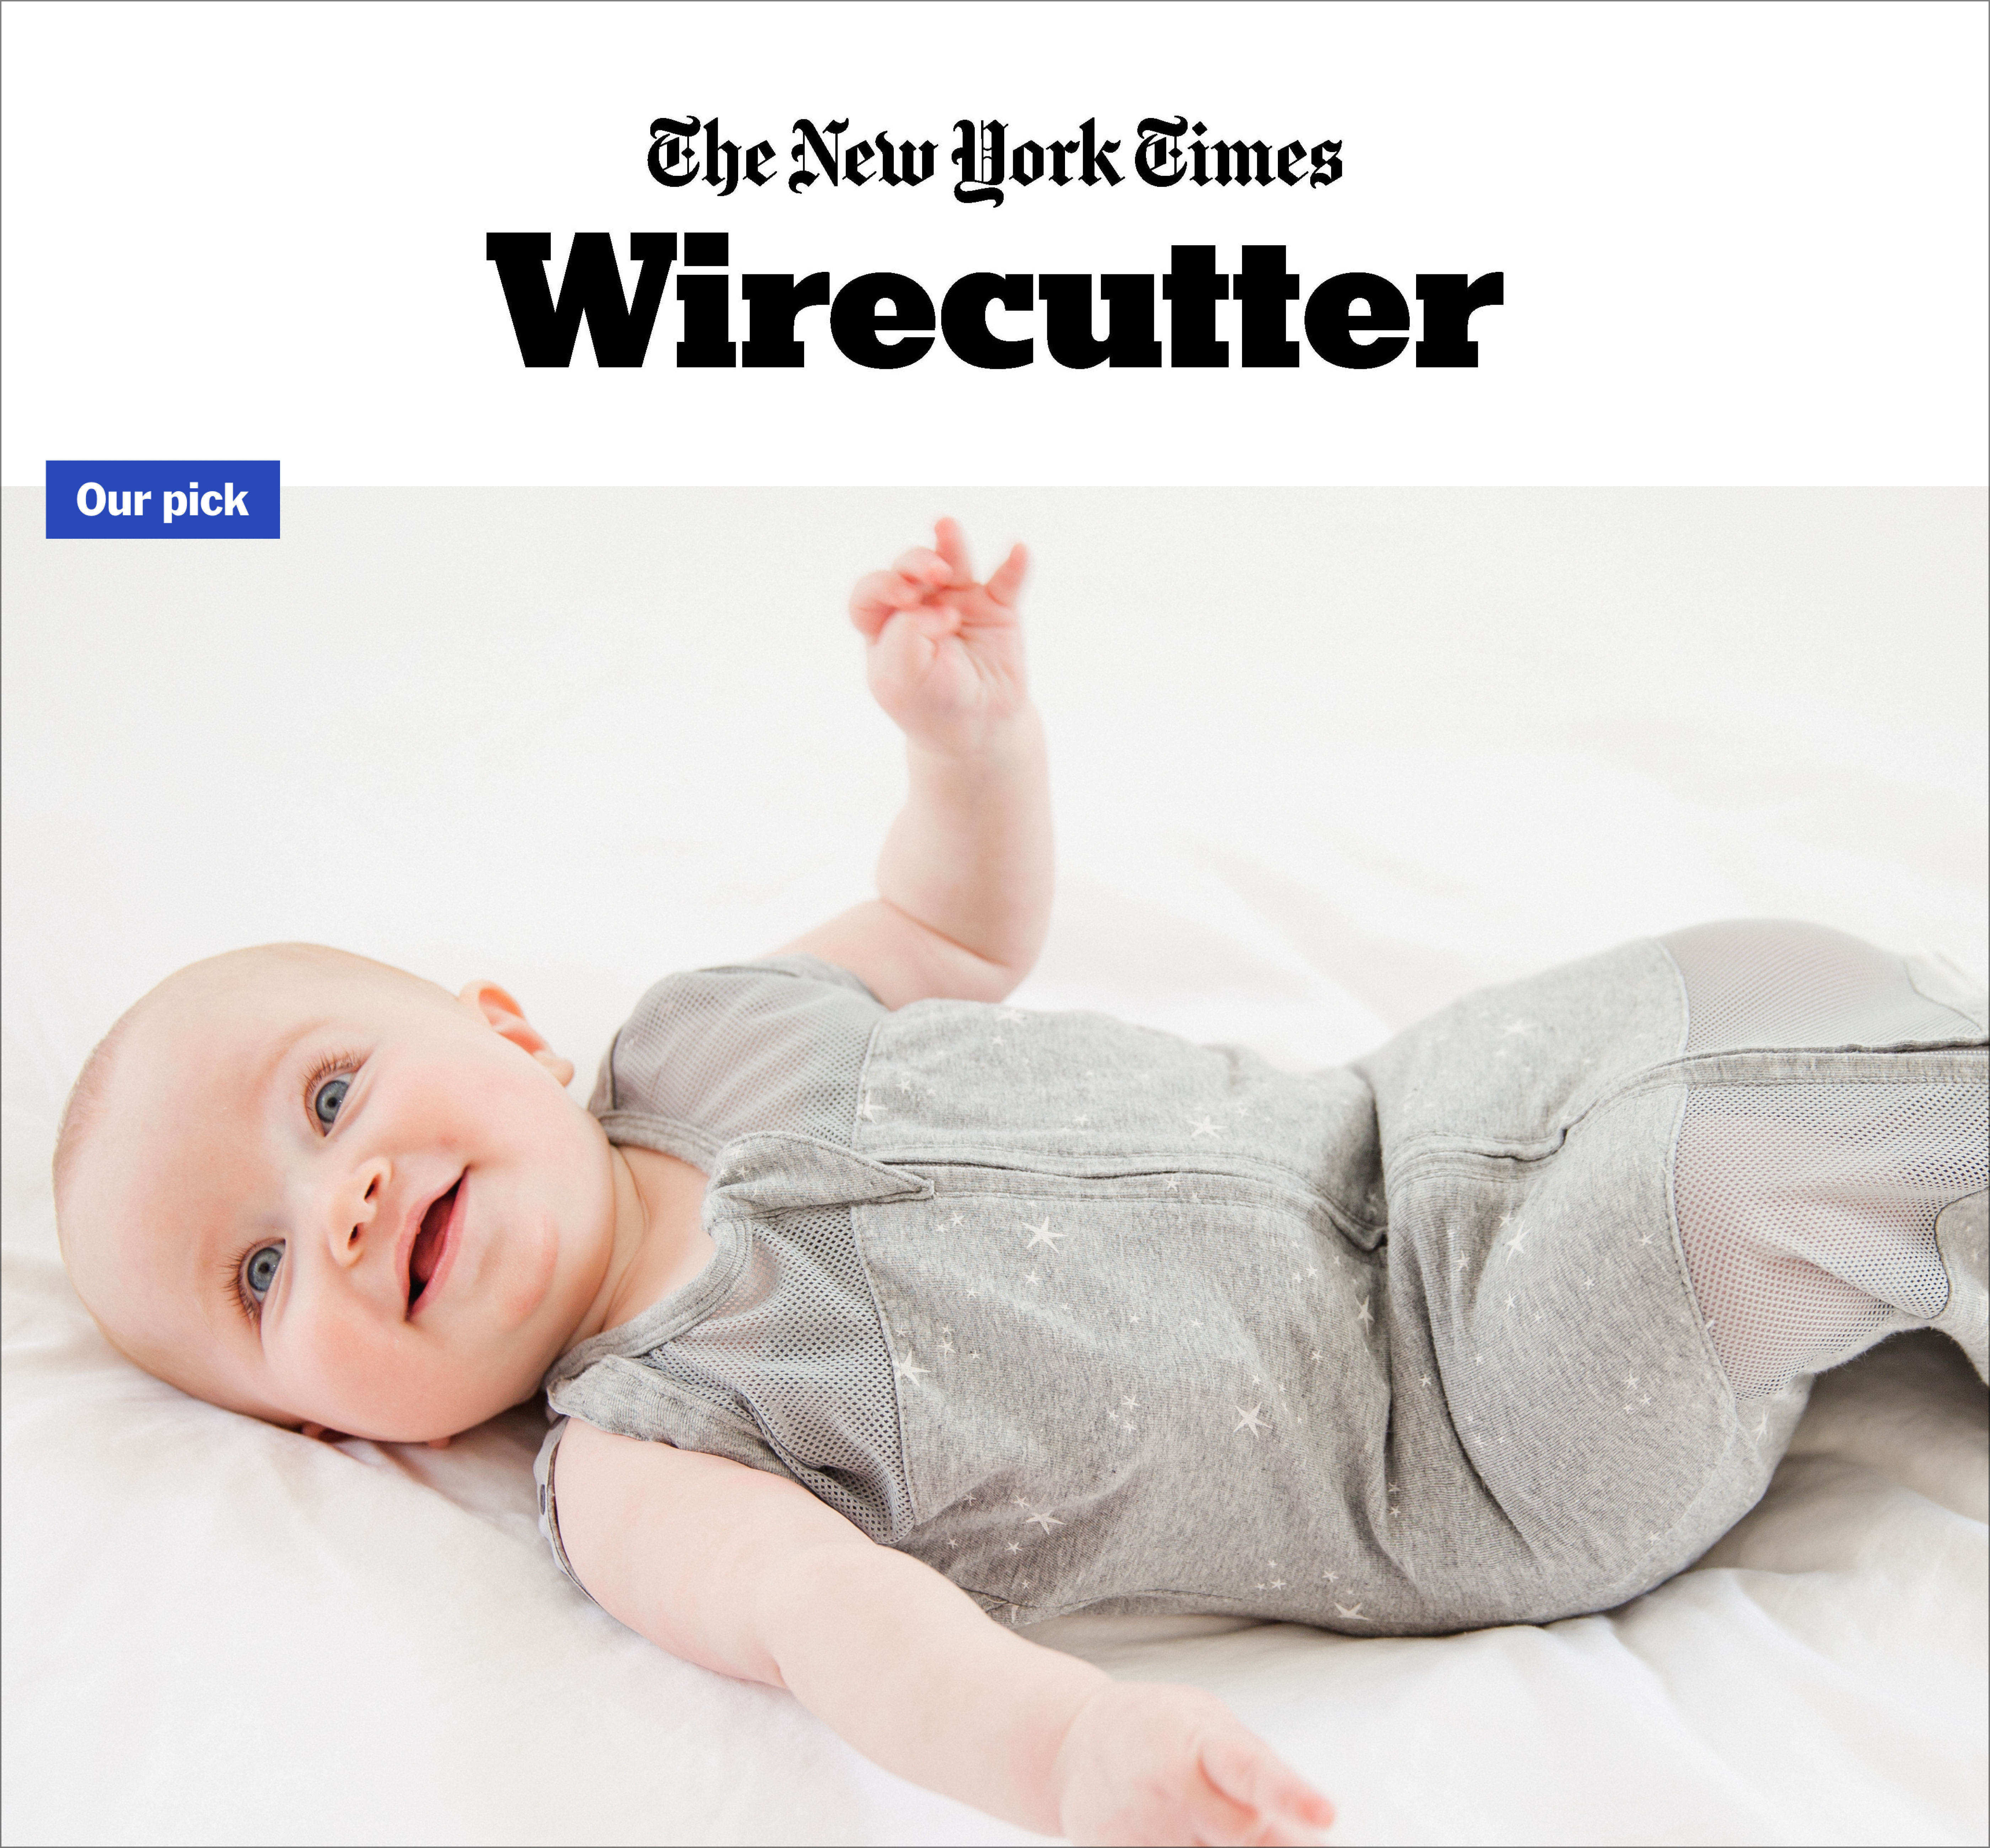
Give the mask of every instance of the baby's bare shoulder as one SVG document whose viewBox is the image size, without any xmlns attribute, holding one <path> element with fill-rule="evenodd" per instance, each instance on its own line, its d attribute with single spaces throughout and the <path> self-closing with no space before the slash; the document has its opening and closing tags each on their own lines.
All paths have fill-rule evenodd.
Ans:
<svg viewBox="0 0 1990 1848">
<path fill-rule="evenodd" d="M 665 1517 L 678 1544 L 692 1544 L 708 1520 L 731 1520 L 750 1513 L 756 1527 L 804 1523 L 816 1541 L 846 1531 L 869 1544 L 860 1531 L 790 1479 L 724 1458 L 661 1442 L 614 1435 L 575 1419 L 562 1439 L 557 1471 L 562 1536 L 570 1525 L 624 1530 L 645 1527 L 651 1518 Z M 748 1537 L 735 1532 L 727 1544 L 739 1546 Z"/>
<path fill-rule="evenodd" d="M 759 1622 L 769 1591 L 802 1557 L 819 1557 L 825 1547 L 879 1551 L 861 1531 L 790 1479 L 717 1456 L 607 1432 L 574 1420 L 560 1442 L 555 1479 L 561 1541 L 576 1576 L 605 1610 L 677 1656 L 736 1676 L 779 1683 Z"/>
</svg>

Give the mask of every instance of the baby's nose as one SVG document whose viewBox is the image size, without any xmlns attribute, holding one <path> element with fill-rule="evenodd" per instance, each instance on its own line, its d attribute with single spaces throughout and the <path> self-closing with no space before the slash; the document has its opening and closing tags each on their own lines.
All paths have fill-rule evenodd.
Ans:
<svg viewBox="0 0 1990 1848">
<path fill-rule="evenodd" d="M 349 1266 L 357 1263 L 365 1255 L 369 1238 L 373 1235 L 391 1174 L 391 1164 L 383 1158 L 372 1158 L 341 1180 L 331 1207 L 328 1227 L 332 1256 L 336 1262 Z"/>
</svg>

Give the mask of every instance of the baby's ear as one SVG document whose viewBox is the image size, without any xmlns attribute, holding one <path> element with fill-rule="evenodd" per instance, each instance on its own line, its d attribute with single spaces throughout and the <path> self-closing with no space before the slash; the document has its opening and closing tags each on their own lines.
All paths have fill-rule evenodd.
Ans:
<svg viewBox="0 0 1990 1848">
<path fill-rule="evenodd" d="M 499 1035 L 528 1053 L 565 1085 L 571 1081 L 575 1070 L 571 1062 L 555 1054 L 546 1041 L 529 1022 L 517 1000 L 501 985 L 488 980 L 472 980 L 459 992 L 458 1001 L 477 1012 Z"/>
</svg>

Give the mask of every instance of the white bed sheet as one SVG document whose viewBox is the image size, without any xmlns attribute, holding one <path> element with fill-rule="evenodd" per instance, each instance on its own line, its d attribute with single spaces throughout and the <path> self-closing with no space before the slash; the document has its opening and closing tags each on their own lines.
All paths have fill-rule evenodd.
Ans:
<svg viewBox="0 0 1990 1848">
<path fill-rule="evenodd" d="M 582 1602 L 555 1575 L 535 1530 L 528 1466 L 539 1421 L 514 1411 L 446 1451 L 313 1444 L 190 1401 L 119 1361 L 83 1316 L 56 1261 L 46 1165 L 65 1087 L 91 1041 L 140 989 L 194 955 L 277 936 L 341 942 L 450 981 L 498 975 L 585 1067 L 657 973 L 766 948 L 862 892 L 898 774 L 837 613 L 846 583 L 950 507 L 984 546 L 1019 533 L 1037 548 L 1032 658 L 1055 752 L 1062 889 L 1050 946 L 1019 1004 L 1099 1007 L 1303 1065 L 1346 1058 L 1464 989 L 1703 916 L 1802 915 L 1984 970 L 1985 926 L 1985 497 L 1968 492 L 644 493 L 290 491 L 277 545 L 63 545 L 41 540 L 39 494 L 5 493 L 5 1837 L 7 1841 L 1012 1841 L 1031 1838 L 871 1768 L 789 1700 L 675 1663 Z M 1695 1571 L 1608 1616 L 1440 1639 L 1358 1639 L 1217 1621 L 1068 1620 L 1038 1633 L 1113 1669 L 1214 1687 L 1340 1803 L 1339 1842 L 1966 1842 L 1986 1837 L 1986 1394 L 1951 1348 L 1914 1337 L 1824 1381 L 1765 1502 Z"/>
</svg>

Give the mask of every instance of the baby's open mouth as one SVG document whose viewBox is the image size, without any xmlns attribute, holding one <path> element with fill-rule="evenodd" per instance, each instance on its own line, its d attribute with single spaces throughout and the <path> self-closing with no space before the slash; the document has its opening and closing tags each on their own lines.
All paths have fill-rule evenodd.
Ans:
<svg viewBox="0 0 1990 1848">
<path fill-rule="evenodd" d="M 450 1217 L 461 1183 L 460 1175 L 457 1182 L 436 1199 L 427 1209 L 410 1254 L 408 1305 L 410 1311 L 423 1292 L 442 1257 Z"/>
</svg>

